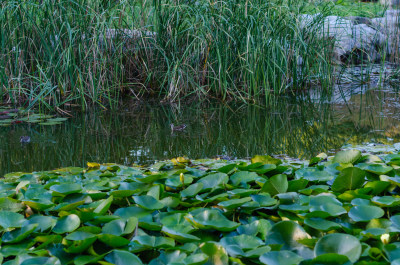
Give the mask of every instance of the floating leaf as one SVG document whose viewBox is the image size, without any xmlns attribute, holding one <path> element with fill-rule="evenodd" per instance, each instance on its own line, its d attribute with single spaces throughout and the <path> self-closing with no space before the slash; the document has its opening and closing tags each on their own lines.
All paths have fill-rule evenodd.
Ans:
<svg viewBox="0 0 400 265">
<path fill-rule="evenodd" d="M 317 168 L 303 168 L 305 169 L 301 169 L 297 170 L 295 174 L 297 179 L 304 179 L 309 181 L 318 182 L 325 182 L 333 179 L 334 177 L 335 176 L 331 173 L 327 171 L 324 171 Z"/>
<path fill-rule="evenodd" d="M 333 160 L 334 163 L 350 164 L 354 164 L 355 162 L 361 158 L 361 152 L 358 150 L 352 149 L 354 150 L 349 150 L 339 151 L 335 156 Z"/>
<path fill-rule="evenodd" d="M 8 211 L 1 211 L 0 214 L 0 225 L 3 229 L 16 228 L 21 227 L 25 220 L 23 216 L 20 214 Z"/>
<path fill-rule="evenodd" d="M 271 251 L 264 254 L 260 257 L 260 261 L 264 264 L 269 265 L 296 265 L 300 263 L 303 259 L 302 257 L 292 252 L 287 250 L 282 250 L 284 251 Z"/>
<path fill-rule="evenodd" d="M 238 186 L 241 183 L 246 183 L 254 181 L 259 176 L 254 172 L 244 171 L 241 171 L 237 172 L 230 177 L 230 180 L 234 186 Z"/>
<path fill-rule="evenodd" d="M 164 208 L 164 204 L 163 204 L 157 200 L 153 197 L 148 195 L 144 195 L 142 196 L 134 196 L 135 203 L 147 210 L 158 210 Z"/>
<path fill-rule="evenodd" d="M 342 172 L 337 176 L 332 185 L 332 190 L 336 192 L 343 192 L 347 190 L 353 190 L 362 187 L 365 181 L 365 172 L 362 170 L 358 168 L 354 167 L 350 167 L 342 170 Z"/>
<path fill-rule="evenodd" d="M 124 265 L 128 264 L 133 265 L 141 265 L 143 264 L 139 258 L 135 255 L 127 251 L 121 250 L 113 250 L 111 253 L 106 256 L 105 255 L 105 260 L 110 263 L 117 265 Z"/>
<path fill-rule="evenodd" d="M 201 229 L 213 229 L 221 231 L 232 231 L 237 228 L 239 224 L 228 220 L 219 210 L 213 209 L 198 209 L 191 212 L 188 216 L 188 220 L 195 226 Z"/>
<path fill-rule="evenodd" d="M 54 185 L 50 187 L 50 190 L 54 192 L 56 196 L 57 195 L 66 195 L 74 193 L 78 193 L 82 191 L 82 189 L 81 185 L 74 183 L 65 183 L 67 184 Z"/>
<path fill-rule="evenodd" d="M 55 226 L 52 230 L 55 233 L 60 234 L 73 232 L 75 230 L 80 226 L 80 219 L 77 215 L 73 214 L 72 214 L 60 218 L 57 222 Z"/>
<path fill-rule="evenodd" d="M 203 190 L 207 190 L 211 189 L 212 190 L 224 185 L 228 183 L 229 179 L 228 175 L 224 173 L 214 173 L 216 174 L 211 174 L 204 177 L 200 179 L 197 183 L 202 183 L 203 185 Z"/>
<path fill-rule="evenodd" d="M 315 255 L 317 256 L 325 254 L 329 254 L 332 253 L 346 256 L 353 263 L 357 261 L 360 257 L 362 248 L 360 243 L 358 239 L 351 235 L 335 233 L 326 235 L 319 239 L 315 247 Z"/>
<path fill-rule="evenodd" d="M 323 231 L 328 231 L 340 228 L 341 226 L 338 224 L 334 222 L 322 219 L 323 218 L 308 218 L 304 220 L 304 222 L 305 224 L 315 229 Z"/>
<path fill-rule="evenodd" d="M 18 229 L 8 232 L 4 233 L 1 239 L 2 239 L 2 242 L 7 243 L 17 243 L 23 240 L 29 236 L 36 228 L 39 225 L 37 224 L 31 224 L 27 225 L 22 227 L 23 228 Z"/>
<path fill-rule="evenodd" d="M 266 192 L 273 196 L 280 193 L 284 193 L 287 191 L 288 187 L 287 175 L 279 174 L 273 176 L 266 181 L 261 190 L 262 192 Z"/>
<path fill-rule="evenodd" d="M 282 221 L 272 226 L 267 236 L 267 244 L 278 244 L 282 245 L 282 250 L 292 250 L 296 248 L 300 248 L 304 247 L 302 244 L 298 243 L 298 240 L 311 238 L 300 225 L 292 221 Z"/>
<path fill-rule="evenodd" d="M 375 206 L 363 205 L 359 205 L 361 206 L 355 206 L 351 208 L 348 215 L 352 219 L 356 222 L 365 222 L 382 217 L 384 215 L 384 211 L 380 208 Z"/>
<path fill-rule="evenodd" d="M 252 163 L 272 164 L 277 165 L 281 164 L 282 162 L 281 160 L 274 158 L 268 155 L 260 156 L 262 155 L 255 155 L 251 160 Z"/>
<path fill-rule="evenodd" d="M 139 220 L 135 217 L 131 217 L 127 219 L 119 219 L 106 223 L 102 229 L 102 233 L 107 234 L 109 234 L 119 236 L 128 234 L 132 233 L 137 226 Z"/>
</svg>

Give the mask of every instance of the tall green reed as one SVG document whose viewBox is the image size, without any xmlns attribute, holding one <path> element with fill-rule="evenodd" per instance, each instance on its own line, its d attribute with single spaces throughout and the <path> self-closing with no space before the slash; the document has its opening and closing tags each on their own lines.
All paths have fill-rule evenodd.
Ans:
<svg viewBox="0 0 400 265">
<path fill-rule="evenodd" d="M 107 106 L 116 107 L 120 99 L 127 94 L 141 99 L 146 96 L 156 97 L 169 101 L 177 101 L 189 96 L 206 99 L 212 97 L 269 103 L 278 95 L 285 93 L 294 93 L 307 87 L 311 84 L 318 84 L 325 90 L 329 90 L 332 83 L 333 71 L 330 65 L 330 40 L 323 41 L 315 38 L 318 22 L 308 26 L 308 31 L 301 27 L 301 14 L 307 1 L 277 0 L 269 1 L 251 0 L 216 1 L 212 0 L 185 1 L 145 0 L 138 1 L 62 0 L 38 0 L 26 1 L 6 0 L 1 2 L 0 57 L 0 97 L 15 104 L 22 103 L 30 107 L 41 105 L 46 108 L 59 107 L 67 103 L 78 103 L 84 108 L 93 103 Z"/>
</svg>

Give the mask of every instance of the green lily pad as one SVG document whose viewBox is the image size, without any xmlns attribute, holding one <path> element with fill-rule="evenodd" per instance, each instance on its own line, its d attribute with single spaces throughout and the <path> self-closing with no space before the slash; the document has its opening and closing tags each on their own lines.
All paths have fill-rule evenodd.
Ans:
<svg viewBox="0 0 400 265">
<path fill-rule="evenodd" d="M 61 265 L 61 263 L 59 259 L 55 257 L 33 257 L 35 258 L 30 258 L 26 259 L 21 263 L 19 264 L 24 265 L 39 265 L 37 264 L 46 265 Z"/>
<path fill-rule="evenodd" d="M 326 235 L 319 239 L 315 247 L 314 251 L 316 256 L 333 253 L 346 256 L 353 263 L 357 261 L 360 257 L 362 248 L 360 243 L 358 239 L 351 235 L 336 233 Z"/>
<path fill-rule="evenodd" d="M 159 210 L 165 207 L 164 204 L 157 200 L 153 197 L 148 195 L 144 195 L 142 196 L 134 196 L 135 203 L 141 207 L 148 210 Z"/>
<path fill-rule="evenodd" d="M 361 158 L 361 152 L 358 150 L 352 149 L 354 150 L 349 150 L 339 151 L 335 156 L 333 160 L 334 163 L 349 164 L 353 164 L 358 160 Z"/>
<path fill-rule="evenodd" d="M 196 183 L 189 186 L 180 193 L 181 197 L 192 197 L 196 195 L 202 190 L 204 186 L 203 183 Z"/>
<path fill-rule="evenodd" d="M 121 250 L 114 250 L 106 256 L 105 257 L 104 259 L 108 262 L 112 264 L 119 265 L 124 265 L 128 264 L 133 265 L 141 265 L 143 264 L 141 260 L 135 255 L 127 251 Z"/>
<path fill-rule="evenodd" d="M 303 259 L 302 257 L 292 252 L 287 250 L 282 250 L 284 251 L 271 251 L 264 254 L 260 257 L 260 261 L 264 264 L 271 265 L 296 265 L 300 263 Z"/>
<path fill-rule="evenodd" d="M 138 219 L 135 217 L 131 217 L 127 219 L 119 219 L 111 221 L 104 225 L 102 229 L 102 233 L 107 234 L 118 236 L 124 235 L 132 233 L 137 226 L 138 224 Z"/>
<path fill-rule="evenodd" d="M 191 232 L 193 229 L 191 227 L 185 226 L 177 226 L 173 227 L 163 226 L 161 231 L 170 237 L 176 240 L 176 241 L 186 243 L 186 242 L 199 241 L 200 239 L 199 237 L 192 235 L 189 233 L 186 232 Z"/>
<path fill-rule="evenodd" d="M 359 205 L 361 206 L 355 206 L 351 208 L 348 214 L 350 218 L 356 222 L 365 222 L 382 217 L 384 215 L 384 211 L 380 208 L 375 206 L 363 205 Z"/>
<path fill-rule="evenodd" d="M 23 228 L 18 229 L 8 232 L 4 233 L 1 239 L 2 239 L 2 242 L 11 244 L 12 243 L 17 243 L 25 239 L 26 238 L 35 230 L 38 225 L 39 224 L 30 224 L 28 225 L 21 227 Z"/>
<path fill-rule="evenodd" d="M 78 193 L 82 191 L 82 189 L 81 185 L 74 183 L 65 183 L 67 184 L 54 185 L 50 187 L 50 190 L 54 192 L 56 196 L 57 195 L 66 195 L 74 193 Z"/>
<path fill-rule="evenodd" d="M 334 222 L 322 219 L 323 218 L 308 218 L 304 220 L 304 222 L 305 224 L 315 229 L 323 231 L 328 231 L 337 229 L 341 227 L 340 225 Z"/>
<path fill-rule="evenodd" d="M 237 172 L 230 177 L 230 180 L 234 186 L 237 186 L 241 184 L 239 183 L 246 183 L 254 181 L 259 176 L 254 172 L 244 171 L 240 171 L 238 172 Z"/>
<path fill-rule="evenodd" d="M 220 243 L 227 251 L 231 256 L 246 256 L 245 251 L 250 250 L 256 249 L 256 248 L 261 246 L 264 244 L 262 240 L 261 239 L 254 236 L 246 235 L 244 234 L 242 235 L 230 237 L 225 237 L 221 239 Z"/>
<path fill-rule="evenodd" d="M 400 198 L 391 196 L 384 196 L 380 197 L 376 196 L 371 199 L 371 203 L 372 202 L 377 205 L 383 207 L 394 207 L 400 205 Z"/>
<path fill-rule="evenodd" d="M 246 198 L 238 199 L 233 199 L 221 202 L 218 205 L 224 208 L 229 209 L 234 209 L 239 207 L 245 203 L 251 201 L 251 198 L 247 197 Z"/>
<path fill-rule="evenodd" d="M 342 170 L 342 172 L 337 176 L 332 185 L 332 190 L 336 192 L 343 192 L 347 190 L 352 190 L 360 188 L 364 184 L 365 180 L 365 172 L 362 170 L 358 168 L 354 167 L 350 167 Z"/>
<path fill-rule="evenodd" d="M 393 168 L 393 167 L 385 165 L 386 164 L 371 164 L 364 163 L 357 165 L 357 166 L 366 171 L 372 173 L 379 175 L 385 175 L 394 169 Z"/>
<path fill-rule="evenodd" d="M 220 231 L 232 231 L 236 229 L 240 224 L 235 222 L 229 221 L 219 210 L 213 209 L 204 209 L 200 208 L 189 213 L 187 220 L 192 223 L 196 227 L 203 229 L 214 229 Z"/>
<path fill-rule="evenodd" d="M 282 245 L 282 250 L 291 250 L 304 247 L 302 244 L 298 243 L 298 240 L 310 238 L 310 235 L 306 233 L 304 229 L 298 224 L 292 221 L 282 221 L 272 226 L 272 227 L 268 233 L 266 244 L 277 244 Z"/>
<path fill-rule="evenodd" d="M 251 160 L 252 163 L 272 164 L 276 165 L 280 165 L 282 162 L 281 160 L 274 158 L 268 155 L 255 155 Z"/>
<path fill-rule="evenodd" d="M 17 228 L 21 227 L 25 220 L 23 216 L 20 214 L 8 211 L 1 211 L 0 214 L 0 225 L 4 230 L 11 228 Z"/>
<path fill-rule="evenodd" d="M 332 216 L 339 216 L 348 212 L 342 207 L 342 203 L 338 200 L 332 196 L 325 195 L 321 194 L 323 195 L 314 196 L 310 198 L 310 213 L 306 215 L 308 216 L 306 217 L 319 217 L 324 218 Z"/>
<path fill-rule="evenodd" d="M 73 214 L 59 218 L 55 226 L 52 230 L 55 233 L 60 234 L 73 232 L 75 230 L 80 226 L 80 219 L 77 215 Z"/>
<path fill-rule="evenodd" d="M 34 216 L 28 220 L 26 222 L 25 220 L 24 226 L 27 225 L 34 224 L 38 224 L 38 225 L 35 231 L 42 232 L 44 232 L 51 229 L 56 225 L 57 221 L 57 219 L 51 216 L 43 216 L 37 215 L 39 216 Z"/>
<path fill-rule="evenodd" d="M 266 192 L 273 196 L 280 193 L 284 193 L 287 191 L 288 187 L 287 175 L 279 174 L 273 176 L 266 181 L 261 190 L 262 192 Z"/>
<path fill-rule="evenodd" d="M 124 247 L 130 244 L 131 241 L 121 236 L 119 236 L 108 234 L 101 234 L 97 236 L 98 239 L 105 244 L 113 248 L 119 248 Z"/>
<path fill-rule="evenodd" d="M 297 179 L 304 179 L 308 181 L 317 182 L 325 182 L 333 179 L 334 177 L 335 176 L 331 173 L 330 172 L 321 170 L 317 168 L 303 168 L 305 169 L 300 169 L 295 172 L 295 175 Z"/>
<path fill-rule="evenodd" d="M 93 212 L 99 215 L 103 215 L 107 212 L 111 205 L 113 201 L 113 196 L 110 196 L 109 198 L 102 200 L 100 204 L 95 208 Z"/>
<path fill-rule="evenodd" d="M 228 175 L 224 173 L 214 173 L 216 174 L 211 174 L 204 177 L 197 181 L 199 182 L 196 183 L 202 183 L 203 185 L 203 190 L 213 190 L 224 185 L 228 183 L 229 179 Z"/>
</svg>

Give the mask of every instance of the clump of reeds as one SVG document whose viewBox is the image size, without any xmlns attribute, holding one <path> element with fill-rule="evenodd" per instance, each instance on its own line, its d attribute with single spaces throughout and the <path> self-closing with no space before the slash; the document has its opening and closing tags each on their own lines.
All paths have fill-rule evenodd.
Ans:
<svg viewBox="0 0 400 265">
<path fill-rule="evenodd" d="M 277 0 L 226 0 L 222 1 L 202 0 L 168 1 L 164 0 L 138 1 L 133 4 L 129 1 L 75 0 L 33 0 L 29 1 L 3 0 L 1 4 L 0 17 L 0 97 L 12 103 L 23 103 L 30 107 L 40 104 L 47 108 L 59 107 L 68 103 L 77 103 L 84 107 L 91 103 L 113 106 L 125 95 L 141 98 L 152 95 L 165 100 L 176 101 L 190 95 L 205 98 L 237 99 L 247 101 L 269 102 L 277 95 L 305 89 L 310 84 L 319 84 L 325 91 L 331 86 L 333 73 L 330 63 L 331 42 L 316 39 L 313 28 L 318 28 L 318 23 L 301 27 L 302 20 L 300 16 L 307 1 Z"/>
</svg>

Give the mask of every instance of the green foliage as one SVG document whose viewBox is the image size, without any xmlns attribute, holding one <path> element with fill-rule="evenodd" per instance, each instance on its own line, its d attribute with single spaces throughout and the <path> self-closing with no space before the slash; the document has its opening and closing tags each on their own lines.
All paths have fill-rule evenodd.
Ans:
<svg viewBox="0 0 400 265">
<path fill-rule="evenodd" d="M 128 94 L 135 98 L 149 95 L 171 100 L 194 94 L 201 98 L 213 97 L 271 103 L 276 95 L 303 90 L 310 82 L 321 84 L 321 89 L 329 91 L 333 83 L 333 69 L 330 65 L 332 41 L 315 39 L 317 26 L 311 24 L 307 32 L 299 27 L 299 16 L 305 12 L 309 1 L 274 0 L 270 1 L 220 1 L 200 0 L 195 2 L 186 0 L 182 1 L 155 0 L 151 1 L 115 1 L 110 5 L 101 0 L 27 1 L 7 0 L 1 2 L 0 23 L 2 27 L 0 37 L 0 87 L 0 97 L 6 97 L 15 104 L 20 100 L 30 107 L 37 106 L 50 109 L 73 103 L 85 108 L 91 103 L 115 107 L 121 97 Z M 301 69 L 297 66 L 299 61 L 303 63 Z M 55 122 L 44 122 L 49 125 Z"/>
<path fill-rule="evenodd" d="M 194 160 L 177 163 L 178 159 L 163 162 L 163 166 L 130 167 L 113 164 L 88 163 L 88 168 L 67 168 L 30 174 L 9 174 L 0 181 L 4 194 L 1 204 L 4 209 L 0 212 L 1 244 L 0 254 L 7 264 L 148 264 L 152 265 L 165 264 L 188 265 L 215 264 L 273 264 L 331 264 L 373 263 L 386 264 L 389 260 L 396 264 L 400 258 L 398 250 L 400 244 L 398 234 L 400 230 L 399 197 L 393 193 L 400 185 L 396 178 L 382 175 L 399 169 L 396 165 L 388 166 L 381 161 L 391 162 L 393 155 L 384 155 L 370 162 L 359 163 L 359 159 L 351 158 L 352 165 L 333 162 L 349 162 L 347 154 L 353 154 L 357 152 L 343 152 L 325 161 L 315 161 L 313 167 L 299 166 L 298 162 L 276 160 L 271 157 L 257 157 L 249 161 Z M 277 163 L 281 169 L 278 175 Z"/>
<path fill-rule="evenodd" d="M 315 0 L 311 2 L 306 6 L 305 11 L 312 14 L 317 13 L 323 12 L 329 9 L 329 13 L 332 15 L 344 17 L 349 16 L 357 16 L 373 18 L 382 16 L 387 8 L 376 1 L 370 1 L 348 0 L 338 0 L 334 1 L 326 0 Z"/>
</svg>

